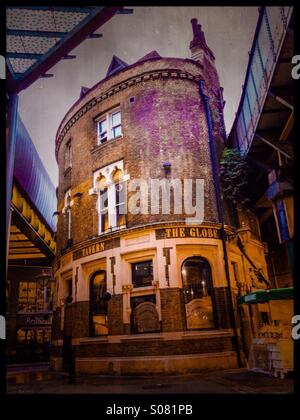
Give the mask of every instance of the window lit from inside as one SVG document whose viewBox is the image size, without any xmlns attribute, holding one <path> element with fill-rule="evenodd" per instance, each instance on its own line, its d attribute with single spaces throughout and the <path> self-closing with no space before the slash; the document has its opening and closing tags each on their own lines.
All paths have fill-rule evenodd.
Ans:
<svg viewBox="0 0 300 420">
<path fill-rule="evenodd" d="M 40 285 L 37 281 L 28 281 L 22 282 L 22 280 L 19 284 L 19 290 L 18 311 L 23 312 L 35 312 L 52 310 L 54 287 L 55 287 L 54 282 L 50 282 L 45 286 Z"/>
<path fill-rule="evenodd" d="M 212 296 L 212 284 L 211 269 L 209 263 L 204 258 L 198 257 L 192 257 L 185 260 L 182 266 L 182 273 L 183 291 L 185 307 L 187 329 L 198 329 L 213 328 L 215 327 L 214 316 L 214 310 Z"/>
<path fill-rule="evenodd" d="M 91 278 L 90 283 L 90 335 L 93 336 L 108 335 L 108 315 L 107 301 L 105 300 L 106 286 L 106 273 L 103 269 L 95 273 Z"/>
</svg>

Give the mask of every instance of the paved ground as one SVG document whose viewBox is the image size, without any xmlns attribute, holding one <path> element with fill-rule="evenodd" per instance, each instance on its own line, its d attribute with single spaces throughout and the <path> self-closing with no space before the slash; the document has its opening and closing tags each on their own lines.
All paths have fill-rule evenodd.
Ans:
<svg viewBox="0 0 300 420">
<path fill-rule="evenodd" d="M 83 375 L 76 377 L 76 384 L 69 384 L 68 375 L 64 373 L 56 373 L 48 371 L 44 365 L 31 370 L 27 367 L 22 367 L 17 374 L 17 368 L 7 370 L 7 394 L 116 394 L 225 394 L 247 393 L 256 394 L 293 394 L 293 380 L 275 378 L 265 374 L 256 372 L 250 372 L 245 369 L 238 369 L 227 371 L 207 372 L 200 374 L 195 374 L 175 376 L 148 376 L 114 377 L 102 375 Z"/>
</svg>

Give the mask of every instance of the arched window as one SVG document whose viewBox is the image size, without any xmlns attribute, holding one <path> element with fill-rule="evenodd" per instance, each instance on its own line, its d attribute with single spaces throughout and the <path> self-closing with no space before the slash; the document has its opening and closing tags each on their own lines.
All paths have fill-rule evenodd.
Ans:
<svg viewBox="0 0 300 420">
<path fill-rule="evenodd" d="M 104 233 L 109 228 L 108 221 L 108 191 L 107 184 L 105 176 L 100 173 L 99 177 L 97 178 L 96 185 L 99 190 L 99 216 L 100 214 L 99 221 L 99 231 L 100 233 Z"/>
<path fill-rule="evenodd" d="M 72 229 L 71 222 L 71 191 L 70 189 L 66 191 L 65 196 L 64 203 L 64 207 L 62 211 L 64 216 L 63 230 L 64 234 L 64 247 L 67 247 L 72 245 L 71 233 Z"/>
<path fill-rule="evenodd" d="M 94 273 L 91 278 L 90 283 L 90 336 L 108 335 L 107 312 L 107 302 L 104 298 L 104 294 L 106 293 L 106 272 L 103 270 Z"/>
<path fill-rule="evenodd" d="M 116 215 L 115 226 L 120 226 L 125 225 L 125 213 L 124 209 L 125 201 L 125 193 L 123 177 L 123 173 L 121 169 L 120 169 L 116 166 L 114 171 L 112 175 L 112 180 L 114 184 L 115 196 L 115 213 Z"/>
<path fill-rule="evenodd" d="M 203 258 L 195 256 L 185 260 L 182 265 L 182 277 L 183 289 L 185 308 L 187 329 L 194 329 L 213 328 L 215 327 L 213 302 L 212 295 L 212 286 L 211 269 L 209 263 Z"/>
</svg>

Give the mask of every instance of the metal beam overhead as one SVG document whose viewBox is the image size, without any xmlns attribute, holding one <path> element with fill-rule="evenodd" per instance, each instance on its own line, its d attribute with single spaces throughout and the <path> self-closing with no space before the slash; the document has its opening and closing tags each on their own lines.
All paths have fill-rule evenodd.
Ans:
<svg viewBox="0 0 300 420">
<path fill-rule="evenodd" d="M 9 6 L 6 8 L 11 9 L 19 9 L 43 11 L 51 11 L 62 12 L 71 13 L 69 12 L 76 13 L 91 13 L 91 12 L 94 7 L 95 6 L 85 7 L 76 7 L 56 6 Z M 133 9 L 131 8 L 119 8 L 121 9 L 117 10 L 116 14 L 133 14 Z"/>
<path fill-rule="evenodd" d="M 6 35 L 9 36 L 39 37 L 48 38 L 62 38 L 67 35 L 68 35 L 68 32 L 50 31 L 40 31 L 11 29 L 7 29 L 6 31 Z"/>
<path fill-rule="evenodd" d="M 269 95 L 275 99 L 280 103 L 284 105 L 288 108 L 292 110 L 292 111 L 294 110 L 294 106 L 289 103 L 281 97 L 277 95 L 273 92 L 270 89 L 268 92 L 268 96 Z"/>
<path fill-rule="evenodd" d="M 31 66 L 21 77 L 17 75 L 17 80 L 14 80 L 14 73 L 8 65 L 8 74 L 7 80 L 7 87 L 9 91 L 17 93 L 29 86 L 56 64 L 72 50 L 78 46 L 83 41 L 96 31 L 99 27 L 105 23 L 119 10 L 124 7 L 92 7 L 89 9 L 89 14 L 64 37 L 62 41 L 53 46 L 43 57 L 43 58 Z M 66 11 L 71 11 L 67 6 Z M 48 8 L 45 10 L 54 10 Z"/>
<path fill-rule="evenodd" d="M 29 59 L 38 60 L 42 58 L 43 56 L 43 54 L 35 53 L 30 53 L 12 52 L 7 52 L 6 55 L 7 58 L 22 59 Z"/>
<path fill-rule="evenodd" d="M 268 140 L 261 136 L 257 133 L 255 133 L 255 137 L 256 137 L 263 142 L 267 144 L 271 147 L 276 150 L 287 158 L 293 160 L 292 156 L 285 152 L 282 148 L 278 146 L 273 142 L 269 140 Z"/>
</svg>

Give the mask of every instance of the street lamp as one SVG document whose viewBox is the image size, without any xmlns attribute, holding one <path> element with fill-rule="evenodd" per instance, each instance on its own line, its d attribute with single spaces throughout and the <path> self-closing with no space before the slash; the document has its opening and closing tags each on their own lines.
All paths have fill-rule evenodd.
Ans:
<svg viewBox="0 0 300 420">
<path fill-rule="evenodd" d="M 47 292 L 47 286 L 51 278 L 51 275 L 44 270 L 42 270 L 42 272 L 35 277 L 39 286 L 40 286 L 43 291 L 43 302 L 44 308 L 42 309 L 46 310 Z"/>
</svg>

